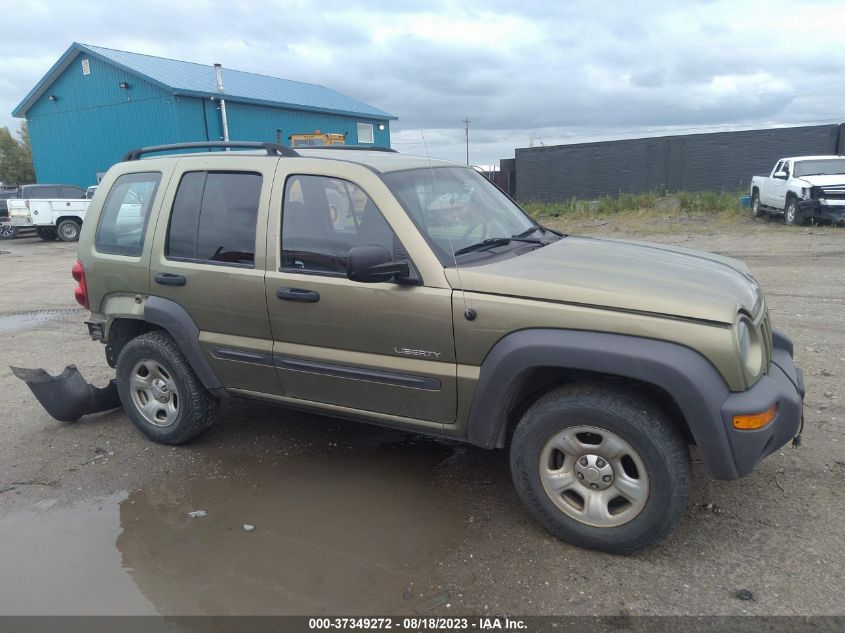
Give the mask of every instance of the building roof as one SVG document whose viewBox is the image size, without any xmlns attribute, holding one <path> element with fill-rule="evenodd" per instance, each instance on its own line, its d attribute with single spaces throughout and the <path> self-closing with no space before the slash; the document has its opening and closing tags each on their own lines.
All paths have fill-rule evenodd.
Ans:
<svg viewBox="0 0 845 633">
<path fill-rule="evenodd" d="M 392 120 L 396 117 L 363 102 L 320 85 L 306 83 L 224 68 L 223 73 L 224 93 L 217 92 L 215 68 L 211 65 L 206 65 L 76 43 L 73 43 L 56 63 L 12 112 L 13 116 L 24 117 L 27 111 L 72 62 L 81 54 L 94 56 L 179 95 L 206 97 L 223 97 L 227 100 L 294 109 Z"/>
</svg>

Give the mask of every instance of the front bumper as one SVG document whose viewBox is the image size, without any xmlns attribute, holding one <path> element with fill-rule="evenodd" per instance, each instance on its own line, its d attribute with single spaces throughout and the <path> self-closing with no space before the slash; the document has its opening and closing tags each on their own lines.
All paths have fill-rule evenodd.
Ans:
<svg viewBox="0 0 845 633">
<path fill-rule="evenodd" d="M 803 419 L 803 401 L 805 390 L 802 370 L 795 366 L 792 355 L 792 342 L 780 332 L 774 332 L 774 345 L 772 363 L 768 374 L 764 376 L 751 388 L 743 392 L 730 394 L 722 405 L 722 416 L 732 451 L 738 477 L 748 476 L 762 459 L 779 449 L 798 433 Z M 776 417 L 764 427 L 752 430 L 739 430 L 732 427 L 733 416 L 769 410 L 773 405 L 777 405 Z"/>
<path fill-rule="evenodd" d="M 829 204 L 822 200 L 802 200 L 799 204 L 799 211 L 804 219 L 815 219 L 833 222 L 845 222 L 845 204 Z"/>
</svg>

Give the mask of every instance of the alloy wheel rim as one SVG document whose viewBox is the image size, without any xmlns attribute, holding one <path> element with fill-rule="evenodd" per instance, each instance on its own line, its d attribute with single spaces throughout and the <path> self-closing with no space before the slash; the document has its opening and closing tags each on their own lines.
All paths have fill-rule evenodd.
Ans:
<svg viewBox="0 0 845 633">
<path fill-rule="evenodd" d="M 150 424 L 160 427 L 170 426 L 175 422 L 179 412 L 180 400 L 179 393 L 171 372 L 158 362 L 146 358 L 135 365 L 130 376 L 130 390 L 133 403 L 138 411 Z"/>
<path fill-rule="evenodd" d="M 539 465 L 540 480 L 547 495 L 560 511 L 581 523 L 594 527 L 617 527 L 628 523 L 641 513 L 648 501 L 650 489 L 648 475 L 641 457 L 628 442 L 612 432 L 594 426 L 576 426 L 561 430 L 549 438 L 541 451 Z"/>
</svg>

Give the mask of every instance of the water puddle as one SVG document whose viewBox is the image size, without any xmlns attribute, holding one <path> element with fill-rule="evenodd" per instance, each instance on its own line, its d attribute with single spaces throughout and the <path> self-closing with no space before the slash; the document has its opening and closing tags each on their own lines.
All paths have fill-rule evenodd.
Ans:
<svg viewBox="0 0 845 633">
<path fill-rule="evenodd" d="M 60 508 L 32 509 L 0 518 L 0 533 L 6 554 L 0 579 L 0 613 L 143 613 L 152 610 L 165 614 L 407 613 L 442 590 L 442 562 L 462 539 L 469 514 L 438 474 L 438 467 L 452 454 L 452 447 L 422 439 L 412 443 L 382 445 L 371 449 L 330 450 L 328 454 L 281 458 L 274 464 L 225 458 L 219 477 L 193 481 L 165 480 L 122 496 Z M 189 513 L 201 510 L 206 514 L 192 519 Z"/>
<path fill-rule="evenodd" d="M 60 309 L 58 310 L 47 310 L 16 314 L 4 315 L 0 316 L 0 333 L 5 333 L 29 329 L 53 320 L 59 319 L 67 314 L 81 311 L 76 309 Z"/>
<path fill-rule="evenodd" d="M 156 610 L 138 589 L 121 566 L 121 553 L 113 546 L 121 531 L 119 505 L 128 495 L 120 493 L 101 500 L 90 500 L 70 506 L 60 507 L 56 499 L 44 498 L 28 510 L 8 514 L 0 518 L 0 539 L 3 543 L 0 579 L 0 615 L 84 615 L 155 614 Z"/>
</svg>

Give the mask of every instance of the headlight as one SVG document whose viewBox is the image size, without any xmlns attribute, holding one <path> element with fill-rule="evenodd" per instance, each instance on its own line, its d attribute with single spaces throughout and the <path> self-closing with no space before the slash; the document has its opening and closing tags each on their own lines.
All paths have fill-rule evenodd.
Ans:
<svg viewBox="0 0 845 633">
<path fill-rule="evenodd" d="M 764 352 L 762 337 L 760 333 L 753 326 L 748 320 L 743 317 L 738 321 L 737 332 L 737 342 L 740 355 L 747 371 L 754 377 L 758 376 L 762 369 Z"/>
</svg>

